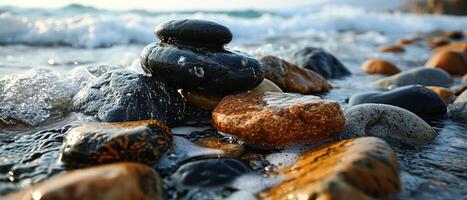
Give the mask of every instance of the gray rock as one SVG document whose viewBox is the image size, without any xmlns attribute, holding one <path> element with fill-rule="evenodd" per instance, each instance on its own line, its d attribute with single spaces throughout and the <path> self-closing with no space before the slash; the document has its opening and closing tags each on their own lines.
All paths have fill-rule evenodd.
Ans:
<svg viewBox="0 0 467 200">
<path fill-rule="evenodd" d="M 295 52 L 291 56 L 291 62 L 301 67 L 306 68 L 315 72 L 321 75 L 326 78 L 337 78 L 347 76 L 351 74 L 351 73 L 335 56 L 321 48 L 307 47 Z"/>
<path fill-rule="evenodd" d="M 457 97 L 457 98 L 449 107 L 449 114 L 452 118 L 459 119 L 467 121 L 467 90 L 465 90 L 461 95 Z"/>
<path fill-rule="evenodd" d="M 351 107 L 344 112 L 346 120 L 344 133 L 344 137 L 366 136 L 367 135 L 376 136 L 388 139 L 393 139 L 405 141 L 431 141 L 438 135 L 433 128 L 422 119 L 413 113 L 409 111 L 395 106 L 382 104 L 362 104 Z"/>
<path fill-rule="evenodd" d="M 102 121 L 111 122 L 133 121 L 151 119 L 156 119 L 168 124 L 175 124 L 183 119 L 185 104 L 180 94 L 174 89 L 150 77 L 127 70 L 119 70 L 105 73 L 82 89 L 75 95 L 72 101 L 72 109 L 77 112 L 81 112 L 87 115 L 93 115 Z"/>
<path fill-rule="evenodd" d="M 382 89 L 386 89 L 403 86 L 410 85 L 414 85 L 435 86 L 448 87 L 454 82 L 448 73 L 440 69 L 434 68 L 419 67 L 419 68 L 412 69 L 389 77 L 384 78 L 375 82 L 376 87 Z"/>
</svg>

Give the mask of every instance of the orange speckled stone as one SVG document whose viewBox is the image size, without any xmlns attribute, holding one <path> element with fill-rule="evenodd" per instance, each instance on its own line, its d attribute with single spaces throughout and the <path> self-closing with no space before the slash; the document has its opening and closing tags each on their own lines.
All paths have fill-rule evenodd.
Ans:
<svg viewBox="0 0 467 200">
<path fill-rule="evenodd" d="M 362 68 L 363 71 L 369 74 L 377 74 L 392 75 L 396 74 L 400 72 L 399 68 L 397 67 L 393 64 L 385 60 L 377 59 L 370 59 L 363 63 L 361 68 Z"/>
<path fill-rule="evenodd" d="M 400 188 L 400 180 L 396 157 L 390 146 L 381 139 L 373 137 L 362 137 L 337 142 L 325 145 L 318 148 L 310 150 L 299 157 L 298 162 L 278 172 L 285 178 L 281 183 L 266 190 L 258 195 L 259 199 L 268 200 L 303 199 L 331 199 L 336 200 L 359 199 L 384 199 L 393 196 L 399 192 Z"/>
<path fill-rule="evenodd" d="M 128 163 L 109 164 L 85 169 L 76 170 L 68 173 L 55 176 L 30 188 L 17 192 L 7 196 L 7 200 L 32 199 L 57 200 L 75 200 L 88 199 L 111 200 L 142 199 L 140 200 L 158 200 L 163 199 L 162 181 L 157 172 L 156 172 L 148 166 L 142 164 Z"/>
<path fill-rule="evenodd" d="M 378 49 L 378 51 L 382 52 L 397 53 L 401 53 L 405 52 L 405 50 L 403 46 L 394 44 L 389 45 L 383 46 Z"/>
<path fill-rule="evenodd" d="M 256 94 L 247 92 L 228 96 L 223 99 L 214 110 L 212 114 L 212 120 L 214 125 L 219 131 L 237 136 L 249 144 L 264 148 L 272 148 L 281 147 L 293 144 L 306 143 L 328 139 L 338 135 L 342 132 L 345 123 L 345 119 L 339 104 L 334 101 L 324 100 L 316 96 L 274 92 L 269 92 L 262 94 Z"/>
</svg>

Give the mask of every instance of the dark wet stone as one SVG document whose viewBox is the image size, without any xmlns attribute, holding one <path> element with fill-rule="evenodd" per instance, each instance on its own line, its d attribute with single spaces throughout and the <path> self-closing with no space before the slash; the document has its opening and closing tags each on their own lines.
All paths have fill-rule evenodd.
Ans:
<svg viewBox="0 0 467 200">
<path fill-rule="evenodd" d="M 263 69 L 259 61 L 239 52 L 232 52 L 224 50 L 212 50 L 201 48 L 201 49 L 183 46 L 178 46 L 160 43 L 161 44 L 154 43 L 147 46 L 142 52 L 141 59 L 143 70 L 160 80 L 174 87 L 208 92 L 213 93 L 230 93 L 236 91 L 243 91 L 252 89 L 261 83 L 264 77 Z"/>
<path fill-rule="evenodd" d="M 191 19 L 185 19 L 181 20 L 173 20 L 163 23 L 156 27 L 155 32 L 157 36 L 162 42 L 169 43 L 177 43 L 186 44 L 190 46 L 213 47 L 221 47 L 225 44 L 229 43 L 232 39 L 232 34 L 228 28 L 222 25 L 215 22 L 203 20 Z"/>
<path fill-rule="evenodd" d="M 160 122 L 155 120 L 144 120 L 146 121 L 126 122 L 93 124 L 80 126 L 69 130 L 66 136 L 62 153 L 62 161 L 70 164 L 81 165 L 87 165 L 108 163 L 124 161 L 133 161 L 148 164 L 153 164 L 159 160 L 163 153 L 172 148 L 172 137 L 170 129 Z"/>
<path fill-rule="evenodd" d="M 93 115 L 102 121 L 111 122 L 133 121 L 151 119 L 156 119 L 170 125 L 179 122 L 183 117 L 185 104 L 181 96 L 175 89 L 168 87 L 164 84 L 147 76 L 126 70 L 119 70 L 106 73 L 79 91 L 74 97 L 72 101 L 72 109 L 77 112 L 82 112 L 88 115 Z"/>
<path fill-rule="evenodd" d="M 351 106 L 366 103 L 378 103 L 391 105 L 403 108 L 408 110 L 418 115 L 433 115 L 442 114 L 446 113 L 446 106 L 443 100 L 435 93 L 429 89 L 423 86 L 417 85 L 411 85 L 398 88 L 390 91 L 384 92 L 371 92 L 363 93 L 355 95 L 350 98 L 349 103 Z"/>
<path fill-rule="evenodd" d="M 328 52 L 321 48 L 307 47 L 303 49 L 296 52 L 291 55 L 291 62 L 297 65 L 311 70 L 321 75 L 326 78 L 337 78 L 345 76 L 352 74 L 336 57 Z"/>
<path fill-rule="evenodd" d="M 247 173 L 251 171 L 242 161 L 231 158 L 211 158 L 209 159 L 199 160 L 187 163 L 183 165 L 171 176 L 174 182 L 179 183 L 176 185 L 187 189 L 194 188 L 220 187 L 224 186 L 243 174 Z"/>
</svg>

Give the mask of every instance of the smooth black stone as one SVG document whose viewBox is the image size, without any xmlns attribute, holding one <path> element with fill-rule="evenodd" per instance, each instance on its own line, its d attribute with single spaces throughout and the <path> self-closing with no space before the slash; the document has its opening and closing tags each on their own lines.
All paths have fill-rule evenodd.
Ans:
<svg viewBox="0 0 467 200">
<path fill-rule="evenodd" d="M 107 72 L 85 87 L 80 90 L 74 97 L 72 101 L 72 109 L 76 112 L 81 112 L 87 115 L 92 115 L 105 122 L 116 122 L 133 121 L 151 119 L 155 119 L 170 125 L 176 124 L 183 119 L 185 104 L 180 94 L 173 88 L 167 86 L 163 83 L 156 80 L 148 76 L 125 70 Z"/>
<path fill-rule="evenodd" d="M 178 168 L 177 170 L 171 177 L 173 181 L 184 188 L 191 188 L 220 187 L 224 186 L 232 181 L 237 177 L 243 174 L 247 173 L 251 171 L 246 164 L 239 160 L 231 158 L 212 158 L 208 159 L 200 160 L 186 163 Z"/>
<path fill-rule="evenodd" d="M 201 48 L 192 48 L 184 46 L 178 46 L 160 43 L 154 43 L 147 46 L 142 52 L 141 59 L 143 70 L 160 80 L 174 87 L 217 94 L 226 94 L 238 91 L 244 91 L 252 89 L 261 83 L 264 77 L 264 71 L 261 63 L 245 54 L 238 52 L 232 52 L 224 50 L 216 50 Z"/>
<path fill-rule="evenodd" d="M 447 110 L 446 106 L 444 102 L 437 94 L 433 92 L 429 89 L 423 86 L 417 85 L 410 85 L 397 88 L 393 90 L 385 92 L 371 92 L 363 93 L 355 95 L 350 98 L 349 103 L 351 106 L 366 103 L 376 103 L 387 104 L 403 108 L 412 112 L 418 115 L 433 115 L 444 114 Z"/>
<path fill-rule="evenodd" d="M 211 21 L 192 19 L 185 19 L 181 20 L 173 20 L 163 23 L 156 27 L 155 31 L 156 35 L 162 42 L 169 43 L 179 43 L 186 44 L 191 46 L 212 47 L 221 47 L 225 44 L 229 43 L 232 39 L 232 34 L 230 30 L 226 27 L 220 24 Z"/>
<path fill-rule="evenodd" d="M 321 48 L 307 47 L 303 49 L 296 52 L 291 55 L 291 62 L 301 67 L 309 69 L 321 75 L 326 78 L 337 78 L 345 76 L 352 74 L 337 58 L 328 52 Z"/>
</svg>

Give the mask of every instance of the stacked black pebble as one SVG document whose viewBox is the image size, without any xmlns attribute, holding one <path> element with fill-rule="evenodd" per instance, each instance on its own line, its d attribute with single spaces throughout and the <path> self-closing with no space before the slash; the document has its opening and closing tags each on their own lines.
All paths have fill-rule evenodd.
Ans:
<svg viewBox="0 0 467 200">
<path fill-rule="evenodd" d="M 186 19 L 182 20 L 175 20 L 169 21 L 158 26 L 155 31 L 156 35 L 161 41 L 160 43 L 153 43 L 148 45 L 142 52 L 141 59 L 143 70 L 157 79 L 166 83 L 174 87 L 217 94 L 227 94 L 232 92 L 249 90 L 261 83 L 264 77 L 264 73 L 260 62 L 240 52 L 234 52 L 224 49 L 224 45 L 228 44 L 232 39 L 232 34 L 228 28 L 217 23 L 203 20 Z"/>
</svg>

